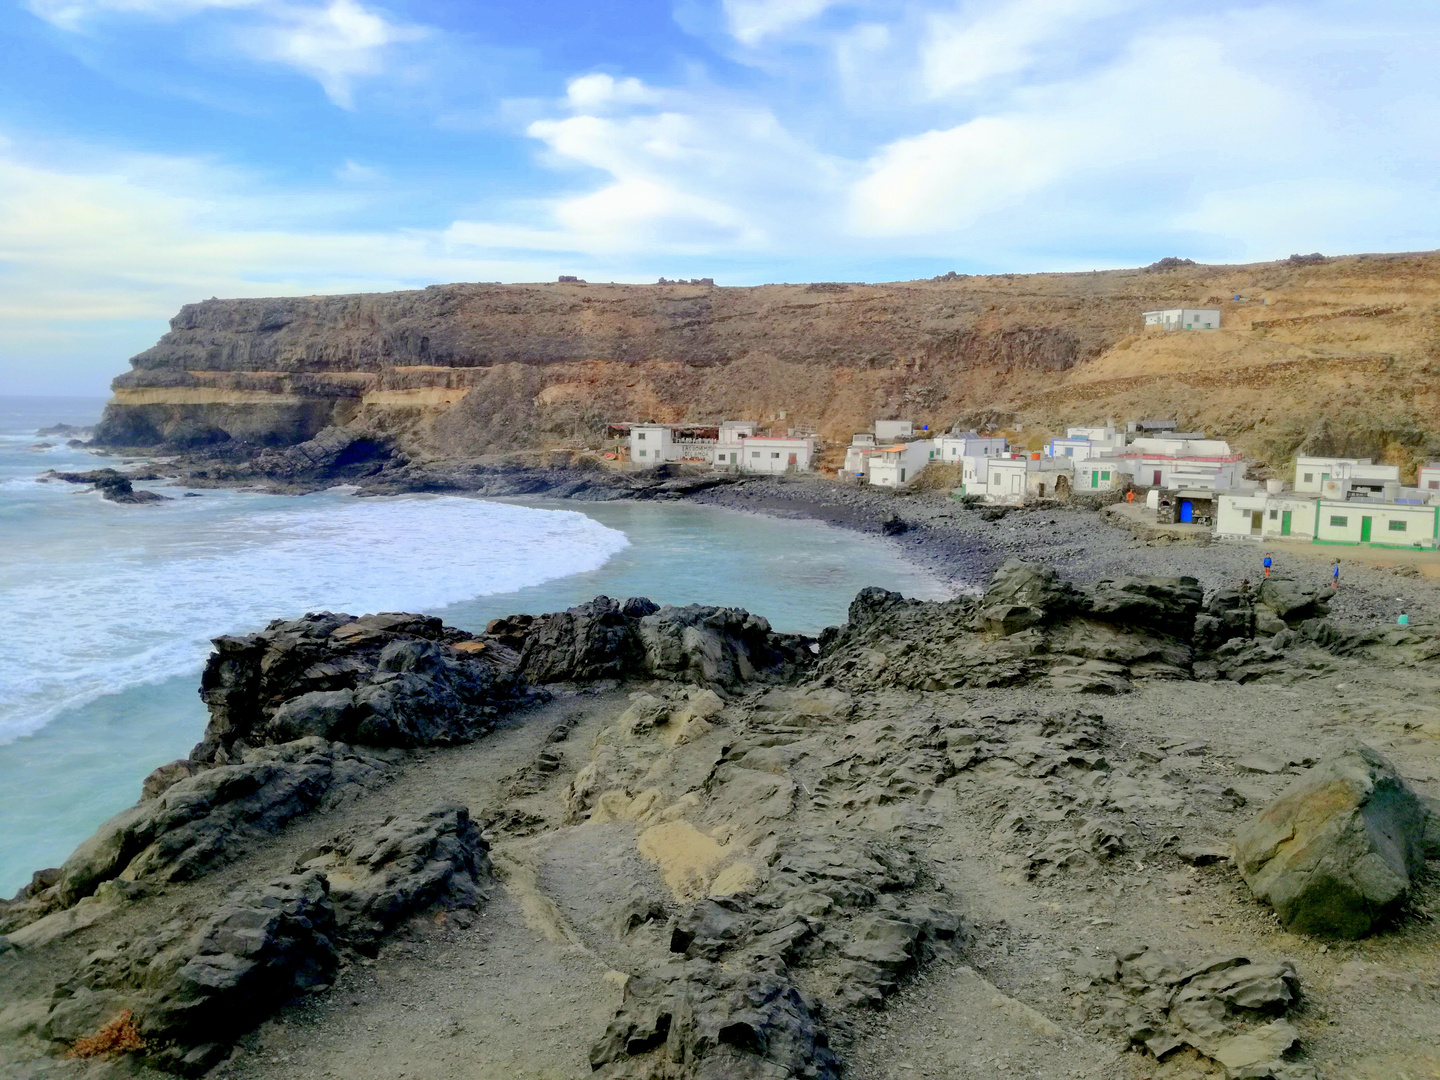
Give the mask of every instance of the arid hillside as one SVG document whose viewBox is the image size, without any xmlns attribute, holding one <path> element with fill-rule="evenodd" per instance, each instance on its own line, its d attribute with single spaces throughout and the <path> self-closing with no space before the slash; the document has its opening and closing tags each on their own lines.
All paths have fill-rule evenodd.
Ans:
<svg viewBox="0 0 1440 1080">
<path fill-rule="evenodd" d="M 1069 424 L 1158 414 L 1229 437 L 1253 456 L 1278 464 L 1300 448 L 1381 456 L 1407 464 L 1440 452 L 1434 431 L 1440 400 L 1440 253 L 1340 257 L 1327 260 L 1065 274 L 967 276 L 873 285 L 832 283 L 729 288 L 698 285 L 456 284 L 394 294 L 210 301 L 184 307 L 165 336 L 118 378 L 100 438 L 114 445 L 198 446 L 231 440 L 274 445 L 304 440 L 329 423 L 352 425 L 394 437 L 412 455 L 454 458 L 553 446 L 600 447 L 606 422 L 617 420 L 703 421 L 734 417 L 814 430 L 837 447 L 877 416 L 902 416 L 946 428 L 956 423 L 1008 429 L 1033 442 Z M 1221 331 L 1165 334 L 1141 331 L 1141 311 L 1159 306 L 1220 306 Z"/>
</svg>

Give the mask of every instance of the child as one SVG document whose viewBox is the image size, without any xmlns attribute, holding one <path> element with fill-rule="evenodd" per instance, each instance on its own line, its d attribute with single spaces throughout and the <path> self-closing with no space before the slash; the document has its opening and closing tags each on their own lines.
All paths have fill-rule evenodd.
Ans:
<svg viewBox="0 0 1440 1080">
<path fill-rule="evenodd" d="M 1338 591 L 1338 585 L 1340 573 L 1340 559 L 1335 559 L 1332 568 L 1331 576 L 1332 580 L 1332 589 Z"/>
<path fill-rule="evenodd" d="M 1270 577 L 1273 563 L 1272 556 L 1268 551 L 1264 556 L 1263 563 L 1264 575 L 1265 579 Z"/>
</svg>

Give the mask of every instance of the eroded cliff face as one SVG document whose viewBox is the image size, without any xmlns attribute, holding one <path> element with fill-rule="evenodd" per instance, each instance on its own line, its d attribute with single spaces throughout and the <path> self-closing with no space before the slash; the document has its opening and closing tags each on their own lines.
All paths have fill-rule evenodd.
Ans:
<svg viewBox="0 0 1440 1080">
<path fill-rule="evenodd" d="M 1418 455 L 1440 402 L 1434 389 L 1440 354 L 1440 257 L 1429 255 L 1344 257 L 1321 265 L 1270 264 L 1077 274 L 1005 275 L 871 285 L 826 283 L 733 288 L 680 285 L 448 285 L 391 294 L 209 301 L 184 307 L 165 336 L 119 377 L 98 438 L 109 445 L 196 446 L 228 441 L 279 446 L 304 440 L 328 425 L 357 426 L 421 455 L 459 457 L 559 445 L 599 447 L 606 422 L 617 420 L 697 421 L 744 417 L 809 428 L 838 444 L 879 416 L 896 415 L 947 427 L 958 419 L 1038 432 L 1080 422 L 1158 412 L 1232 436 L 1253 453 L 1285 454 L 1305 440 L 1329 439 L 1340 450 L 1405 448 Z M 1142 334 L 1141 311 L 1183 305 L 1221 306 L 1224 329 L 1210 334 Z"/>
</svg>

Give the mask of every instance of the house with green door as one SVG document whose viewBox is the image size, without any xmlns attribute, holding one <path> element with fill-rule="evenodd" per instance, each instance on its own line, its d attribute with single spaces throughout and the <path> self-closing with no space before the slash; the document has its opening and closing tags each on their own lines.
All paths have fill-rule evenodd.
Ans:
<svg viewBox="0 0 1440 1080">
<path fill-rule="evenodd" d="M 1419 501 L 1401 502 L 1364 499 L 1341 500 L 1319 499 L 1292 492 L 1276 493 L 1261 492 L 1222 494 L 1218 501 L 1215 533 L 1218 538 L 1299 539 L 1319 544 L 1347 544 L 1432 549 L 1440 545 L 1440 506 Z"/>
</svg>

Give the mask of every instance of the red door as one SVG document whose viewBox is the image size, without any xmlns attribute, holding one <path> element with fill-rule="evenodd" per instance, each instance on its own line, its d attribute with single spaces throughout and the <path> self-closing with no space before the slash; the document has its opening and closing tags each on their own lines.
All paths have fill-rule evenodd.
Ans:
<svg viewBox="0 0 1440 1080">
<path fill-rule="evenodd" d="M 792 468 L 797 466 L 797 453 L 790 453 L 788 457 L 788 466 Z"/>
<path fill-rule="evenodd" d="M 1162 472 L 1159 470 L 1155 470 L 1153 474 L 1153 481 L 1152 486 L 1159 487 L 1162 482 Z"/>
</svg>

